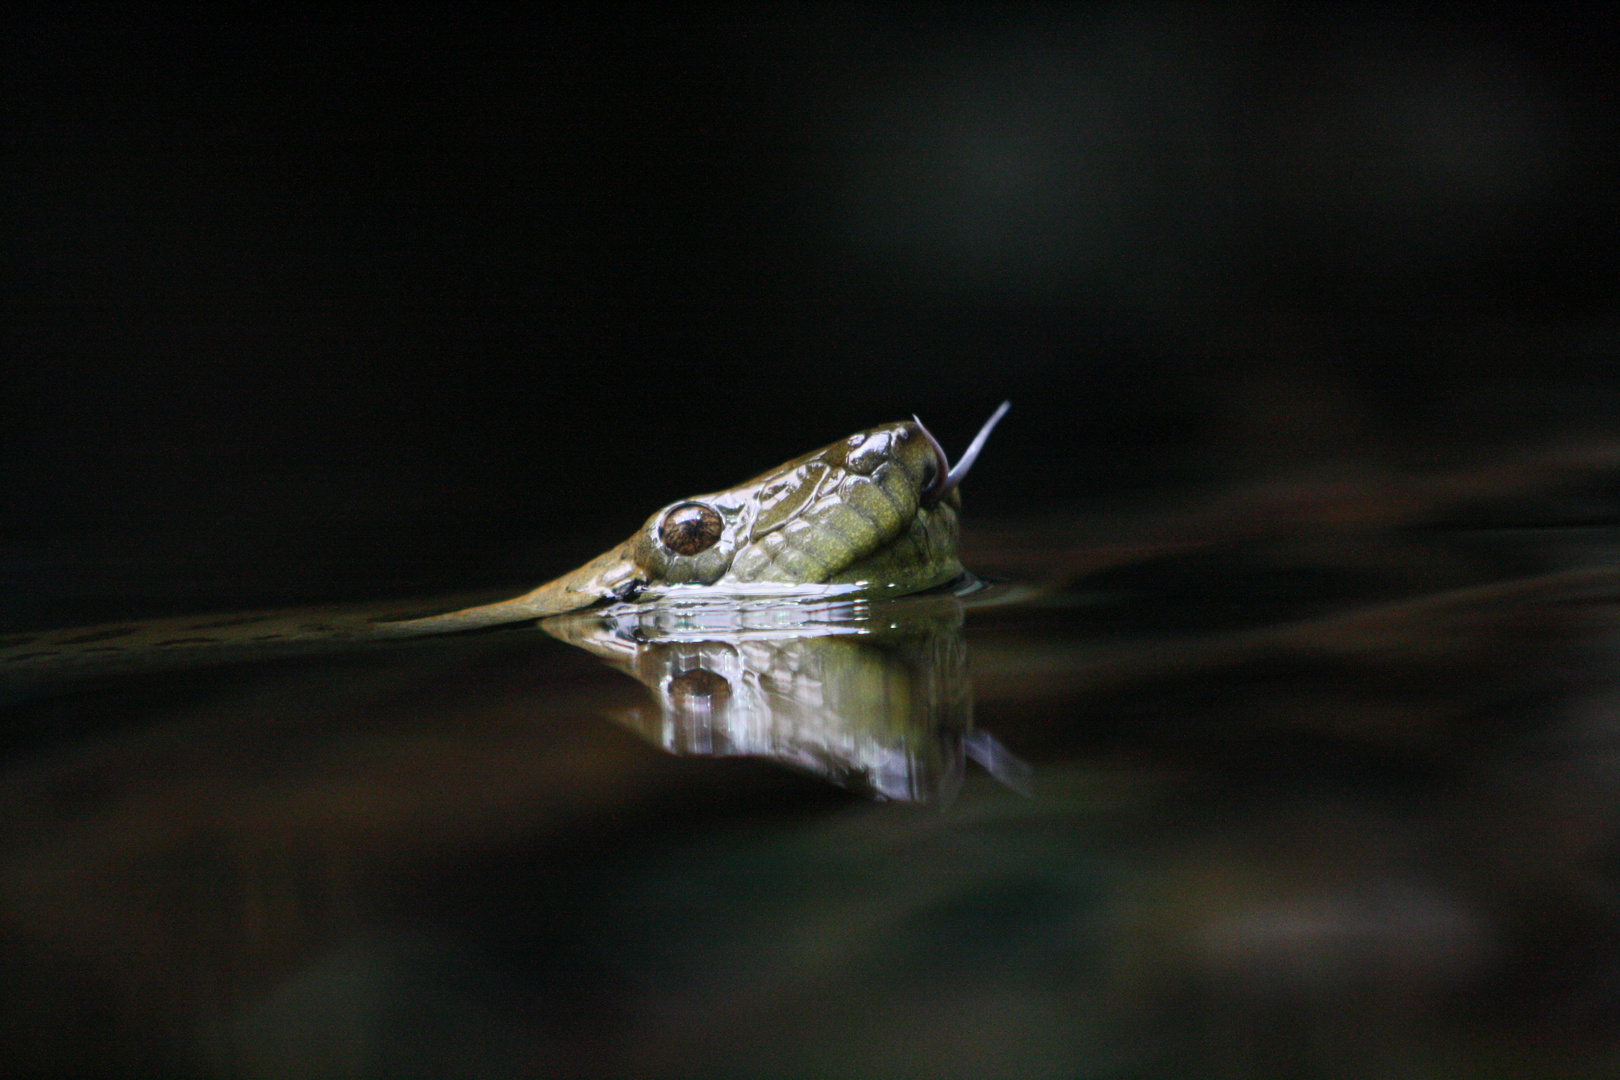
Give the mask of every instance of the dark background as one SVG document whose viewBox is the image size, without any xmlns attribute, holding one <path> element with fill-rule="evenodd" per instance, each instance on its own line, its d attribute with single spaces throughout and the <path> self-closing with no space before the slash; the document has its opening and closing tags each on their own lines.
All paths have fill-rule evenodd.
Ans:
<svg viewBox="0 0 1620 1080">
<path fill-rule="evenodd" d="M 1611 430 L 1619 324 L 1614 37 L 1607 19 L 1552 8 L 1373 9 L 1124 5 L 1005 13 L 830 9 L 793 19 L 738 9 L 676 18 L 645 12 L 523 20 L 384 15 L 362 20 L 242 18 L 191 20 L 82 10 L 7 18 L 0 128 L 0 616 L 32 623 L 221 604 L 334 599 L 542 580 L 618 540 L 662 501 L 728 484 L 851 431 L 918 412 L 955 452 L 1002 397 L 1015 403 L 968 489 L 970 516 L 989 521 L 1351 461 L 1401 468 Z"/>
</svg>

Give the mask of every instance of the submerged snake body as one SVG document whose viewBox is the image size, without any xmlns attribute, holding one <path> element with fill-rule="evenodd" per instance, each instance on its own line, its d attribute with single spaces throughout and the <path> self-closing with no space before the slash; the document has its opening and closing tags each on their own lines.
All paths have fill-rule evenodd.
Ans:
<svg viewBox="0 0 1620 1080">
<path fill-rule="evenodd" d="M 0 678 L 214 662 L 311 651 L 528 621 L 605 603 L 706 603 L 790 598 L 898 596 L 943 584 L 963 574 L 957 554 L 960 480 L 1005 406 L 986 425 L 955 470 L 921 423 L 906 421 L 873 428 L 797 458 L 734 488 L 678 501 L 657 511 L 628 540 L 569 573 L 514 599 L 417 618 L 408 617 L 411 604 L 203 616 L 0 636 Z"/>
</svg>

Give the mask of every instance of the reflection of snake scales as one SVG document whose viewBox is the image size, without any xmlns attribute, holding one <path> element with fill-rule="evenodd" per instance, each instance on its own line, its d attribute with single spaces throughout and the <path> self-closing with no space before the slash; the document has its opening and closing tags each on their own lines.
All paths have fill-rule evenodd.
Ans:
<svg viewBox="0 0 1620 1080">
<path fill-rule="evenodd" d="M 957 555 L 959 484 L 1007 404 L 989 419 L 955 468 L 920 422 L 906 421 L 870 429 L 783 465 L 733 489 L 683 500 L 656 512 L 631 539 L 575 570 L 515 599 L 411 619 L 406 606 L 218 615 L 0 636 L 0 674 L 158 666 L 256 657 L 519 622 L 608 602 L 823 596 L 878 597 L 903 595 L 943 584 L 963 574 Z"/>
</svg>

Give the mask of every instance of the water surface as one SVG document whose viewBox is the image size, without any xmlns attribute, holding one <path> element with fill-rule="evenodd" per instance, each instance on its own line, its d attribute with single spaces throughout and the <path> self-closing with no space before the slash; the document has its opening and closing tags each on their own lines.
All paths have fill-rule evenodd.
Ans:
<svg viewBox="0 0 1620 1080">
<path fill-rule="evenodd" d="M 1616 1068 L 1620 963 L 1614 854 L 1617 734 L 1615 535 L 1543 513 L 1565 489 L 1532 472 L 1391 495 L 1387 485 L 1250 490 L 1104 522 L 1092 515 L 969 529 L 969 563 L 1011 584 L 968 596 L 940 593 L 889 604 L 748 614 L 589 613 L 502 632 L 14 686 L 4 711 L 10 758 L 0 782 L 0 1014 L 13 1062 L 44 1075 L 303 1076 L 1605 1076 Z"/>
</svg>

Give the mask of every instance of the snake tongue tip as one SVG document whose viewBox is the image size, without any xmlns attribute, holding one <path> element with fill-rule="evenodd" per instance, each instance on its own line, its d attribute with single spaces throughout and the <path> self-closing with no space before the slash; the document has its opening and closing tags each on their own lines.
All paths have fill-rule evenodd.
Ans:
<svg viewBox="0 0 1620 1080">
<path fill-rule="evenodd" d="M 960 483 L 972 467 L 993 429 L 1010 409 L 1010 400 L 1004 400 L 978 432 L 961 458 L 950 470 L 939 496 L 942 497 Z"/>
<path fill-rule="evenodd" d="M 938 441 L 914 413 L 913 418 L 919 429 L 937 456 L 939 467 L 933 482 L 923 494 L 923 500 L 926 505 L 932 505 L 956 487 L 968 473 L 986 442 L 992 430 L 1010 409 L 1010 400 L 1004 400 L 981 428 L 955 466 L 950 465 L 947 455 Z"/>
</svg>

